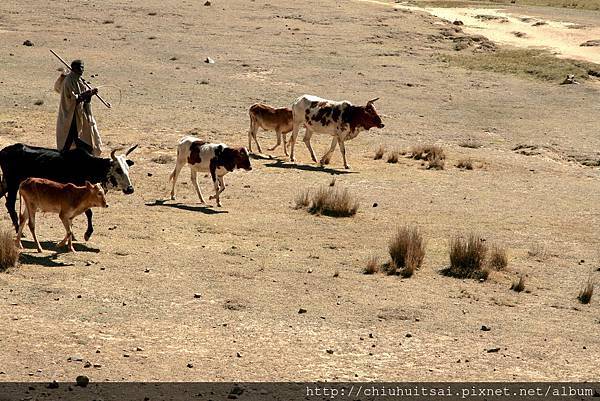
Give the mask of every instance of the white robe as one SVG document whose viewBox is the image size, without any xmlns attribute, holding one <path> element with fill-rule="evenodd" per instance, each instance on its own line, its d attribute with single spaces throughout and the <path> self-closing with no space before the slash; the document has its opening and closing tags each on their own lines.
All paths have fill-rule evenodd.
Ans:
<svg viewBox="0 0 600 401">
<path fill-rule="evenodd" d="M 94 117 L 91 108 L 91 103 L 77 103 L 75 95 L 79 95 L 86 90 L 78 75 L 72 72 L 66 75 L 61 74 L 56 81 L 54 85 L 55 91 L 59 93 L 61 97 L 56 128 L 56 133 L 57 149 L 62 150 L 67 140 L 74 113 L 76 121 L 79 140 L 80 139 L 91 146 L 93 150 L 93 154 L 97 156 L 101 154 L 101 148 L 102 144 Z M 75 148 L 75 143 L 72 143 L 71 149 Z"/>
</svg>

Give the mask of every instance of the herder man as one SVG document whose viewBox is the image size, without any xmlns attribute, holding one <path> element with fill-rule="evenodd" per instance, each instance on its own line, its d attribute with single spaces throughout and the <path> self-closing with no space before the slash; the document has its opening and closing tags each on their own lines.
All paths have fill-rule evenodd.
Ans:
<svg viewBox="0 0 600 401">
<path fill-rule="evenodd" d="M 61 96 L 56 131 L 57 149 L 61 151 L 71 149 L 78 146 L 87 148 L 89 152 L 97 156 L 101 154 L 101 148 L 102 144 L 96 124 L 91 109 L 91 97 L 97 93 L 97 88 L 87 90 L 80 78 L 84 70 L 84 64 L 82 60 L 74 60 L 71 64 L 71 72 L 67 74 L 63 73 L 58 78 L 55 83 L 54 88 Z"/>
</svg>

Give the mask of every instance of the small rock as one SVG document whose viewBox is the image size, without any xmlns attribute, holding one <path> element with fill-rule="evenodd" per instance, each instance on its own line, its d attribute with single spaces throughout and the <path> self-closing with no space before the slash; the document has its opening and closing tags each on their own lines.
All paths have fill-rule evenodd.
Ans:
<svg viewBox="0 0 600 401">
<path fill-rule="evenodd" d="M 240 358 L 243 356 L 238 352 L 237 351 L 236 355 L 239 359 Z"/>
<path fill-rule="evenodd" d="M 83 361 L 83 358 L 79 356 L 72 356 L 68 358 L 67 357 L 67 361 L 72 362 L 79 362 Z"/>
<path fill-rule="evenodd" d="M 169 59 L 171 61 L 176 61 L 178 58 L 174 56 Z"/>
<path fill-rule="evenodd" d="M 90 361 L 86 361 L 84 365 L 84 368 L 88 368 L 92 366 L 92 363 Z"/>
<path fill-rule="evenodd" d="M 194 365 L 192 363 L 188 363 L 187 366 L 189 368 L 193 368 Z"/>
<path fill-rule="evenodd" d="M 334 279 L 335 278 L 339 277 L 339 271 L 335 271 L 333 275 Z"/>
<path fill-rule="evenodd" d="M 378 207 L 378 203 L 376 202 L 374 203 L 373 203 L 372 207 L 374 208 Z"/>
<path fill-rule="evenodd" d="M 491 328 L 485 325 L 482 325 L 481 327 L 481 331 L 490 331 L 491 329 Z"/>
<path fill-rule="evenodd" d="M 25 46 L 31 47 L 34 46 L 34 43 L 29 40 L 25 40 L 23 43 L 24 47 Z"/>
<path fill-rule="evenodd" d="M 411 333 L 407 333 L 406 336 L 407 338 L 411 338 L 412 336 L 412 334 Z"/>
<path fill-rule="evenodd" d="M 369 333 L 369 338 L 372 338 L 370 339 L 374 338 L 373 334 L 371 333 Z"/>
<path fill-rule="evenodd" d="M 212 58 L 208 57 L 203 61 L 206 63 L 210 64 L 214 64 L 215 62 Z"/>
<path fill-rule="evenodd" d="M 80 299 L 83 297 L 81 295 L 77 295 L 77 298 Z"/>
<path fill-rule="evenodd" d="M 141 352 L 139 351 L 143 351 L 145 350 L 141 347 L 136 347 L 136 351 Z"/>
<path fill-rule="evenodd" d="M 585 42 L 580 44 L 580 46 L 587 47 L 591 47 L 600 46 L 600 39 L 596 39 L 598 40 L 589 40 Z"/>
<path fill-rule="evenodd" d="M 495 353 L 499 351 L 500 349 L 500 347 L 494 347 L 496 348 L 491 348 L 487 350 L 487 353 Z"/>
<path fill-rule="evenodd" d="M 307 273 L 312 273 L 313 271 L 313 270 L 309 268 L 307 271 Z"/>
<path fill-rule="evenodd" d="M 153 173 L 148 172 L 147 175 L 148 177 L 152 177 L 153 175 Z"/>
<path fill-rule="evenodd" d="M 194 298 L 201 298 L 202 294 L 201 296 L 201 293 L 194 293 Z"/>
<path fill-rule="evenodd" d="M 123 357 L 127 358 L 131 356 L 128 354 L 123 354 Z"/>
<path fill-rule="evenodd" d="M 96 368 L 101 368 L 102 365 L 100 364 L 93 364 L 93 367 Z"/>
<path fill-rule="evenodd" d="M 204 3 L 204 6 L 211 6 L 211 2 L 212 1 L 208 0 Z"/>
<path fill-rule="evenodd" d="M 463 26 L 465 24 L 460 20 L 455 20 L 454 22 L 453 20 L 453 25 L 459 26 Z"/>
<path fill-rule="evenodd" d="M 303 308 L 300 308 L 298 312 L 298 314 L 303 314 L 307 312 L 307 310 Z"/>
<path fill-rule="evenodd" d="M 48 390 L 49 389 L 55 389 L 59 388 L 59 384 L 55 381 L 52 382 L 47 385 Z"/>
<path fill-rule="evenodd" d="M 76 385 L 80 387 L 87 387 L 87 386 L 89 383 L 89 379 L 88 377 L 84 375 L 81 375 L 76 377 Z"/>
<path fill-rule="evenodd" d="M 147 273 L 151 272 L 150 271 L 150 269 L 146 268 L 144 272 Z"/>
<path fill-rule="evenodd" d="M 333 354 L 334 352 L 334 350 L 330 349 L 328 349 L 325 351 L 329 354 Z"/>
</svg>

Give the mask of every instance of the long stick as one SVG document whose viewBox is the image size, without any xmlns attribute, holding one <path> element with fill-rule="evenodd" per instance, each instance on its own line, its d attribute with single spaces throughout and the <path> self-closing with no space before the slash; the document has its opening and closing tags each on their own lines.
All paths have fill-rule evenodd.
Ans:
<svg viewBox="0 0 600 401">
<path fill-rule="evenodd" d="M 71 72 L 71 67 L 56 53 L 51 49 L 49 49 L 52 54 L 61 61 L 63 65 L 65 65 Z M 104 100 L 100 95 L 96 93 L 95 95 L 107 108 L 111 108 L 112 107 L 110 103 Z M 81 77 L 79 78 L 88 89 L 92 89 L 91 85 Z"/>
</svg>

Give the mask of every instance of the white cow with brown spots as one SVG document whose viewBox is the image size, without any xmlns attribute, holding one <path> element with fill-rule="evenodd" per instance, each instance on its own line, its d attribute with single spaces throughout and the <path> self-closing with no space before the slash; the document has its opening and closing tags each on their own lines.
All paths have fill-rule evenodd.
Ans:
<svg viewBox="0 0 600 401">
<path fill-rule="evenodd" d="M 361 130 L 368 130 L 374 127 L 383 128 L 384 126 L 373 105 L 377 98 L 368 101 L 365 106 L 356 106 L 347 101 L 332 101 L 309 95 L 303 95 L 295 100 L 292 105 L 293 121 L 293 128 L 290 143 L 291 147 L 290 154 L 290 160 L 295 162 L 294 151 L 297 136 L 301 126 L 305 126 L 305 133 L 303 140 L 309 151 L 313 161 L 317 162 L 315 154 L 310 143 L 310 139 L 313 133 L 321 133 L 333 136 L 330 148 L 320 160 L 320 164 L 328 164 L 337 144 L 339 143 L 345 169 L 350 169 L 346 160 L 345 141 L 355 138 Z"/>
</svg>

